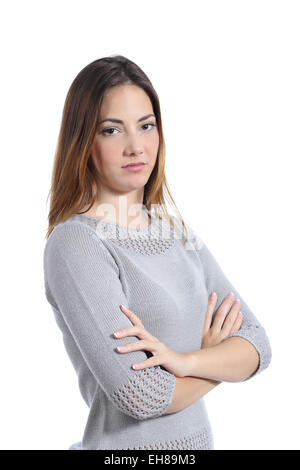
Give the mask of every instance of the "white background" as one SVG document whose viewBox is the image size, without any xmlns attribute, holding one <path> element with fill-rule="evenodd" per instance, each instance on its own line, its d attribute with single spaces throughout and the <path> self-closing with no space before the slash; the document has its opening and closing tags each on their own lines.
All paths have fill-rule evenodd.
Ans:
<svg viewBox="0 0 300 470">
<path fill-rule="evenodd" d="M 223 383 L 207 395 L 205 399 L 214 434 L 215 449 L 299 449 L 299 261 L 299 219 L 300 29 L 299 1 L 254 0 L 248 1 L 139 1 L 27 1 L 1 2 L 1 193 L 2 209 L 1 238 L 1 372 L 0 449 L 66 449 L 81 438 L 89 411 L 79 392 L 76 374 L 65 351 L 62 338 L 44 294 L 42 259 L 47 225 L 48 205 L 46 201 L 49 189 L 54 154 L 65 97 L 72 81 L 82 68 L 94 60 L 113 54 L 122 54 L 137 63 L 150 78 L 160 98 L 167 153 L 166 175 L 175 201 L 186 222 L 192 226 L 208 245 L 226 274 L 267 331 L 273 351 L 272 364 L 252 380 L 241 383 Z"/>
</svg>

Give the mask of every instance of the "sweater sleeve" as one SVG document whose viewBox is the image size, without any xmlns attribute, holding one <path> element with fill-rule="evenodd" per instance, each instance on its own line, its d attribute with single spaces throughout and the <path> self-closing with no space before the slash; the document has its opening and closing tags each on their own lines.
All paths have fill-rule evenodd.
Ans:
<svg viewBox="0 0 300 470">
<path fill-rule="evenodd" d="M 99 385 L 104 391 L 109 399 L 124 413 L 138 420 L 161 416 L 171 403 L 176 383 L 176 376 L 158 366 L 135 371 L 131 368 L 134 363 L 146 360 L 149 356 L 142 350 L 122 354 L 116 351 L 116 346 L 140 341 L 137 336 L 128 336 L 117 340 L 112 334 L 116 331 L 133 325 L 119 307 L 121 303 L 130 308 L 120 280 L 118 265 L 96 232 L 83 224 L 70 222 L 57 225 L 47 240 L 44 252 L 44 268 L 45 290 L 47 300 L 62 317 L 80 351 L 85 362 Z"/>
<path fill-rule="evenodd" d="M 207 290 L 209 296 L 214 292 L 216 292 L 218 299 L 212 319 L 213 320 L 216 312 L 225 297 L 231 292 L 235 294 L 235 299 L 239 298 L 241 302 L 241 306 L 240 310 L 243 315 L 242 323 L 240 329 L 236 332 L 228 336 L 228 338 L 236 336 L 241 337 L 249 341 L 256 349 L 259 355 L 259 365 L 257 369 L 251 376 L 247 377 L 244 381 L 248 380 L 267 368 L 271 362 L 272 354 L 270 343 L 265 330 L 253 313 L 241 295 L 231 283 L 204 241 L 187 225 L 192 235 L 192 240 L 202 263 Z"/>
</svg>

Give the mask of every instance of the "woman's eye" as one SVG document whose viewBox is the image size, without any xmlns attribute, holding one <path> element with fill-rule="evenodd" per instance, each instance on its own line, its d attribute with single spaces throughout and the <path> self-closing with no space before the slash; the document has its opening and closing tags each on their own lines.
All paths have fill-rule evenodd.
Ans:
<svg viewBox="0 0 300 470">
<path fill-rule="evenodd" d="M 101 131 L 103 132 L 100 132 L 104 135 L 114 135 L 111 133 L 109 133 L 109 131 L 113 131 L 117 129 L 114 128 L 107 128 Z"/>
<path fill-rule="evenodd" d="M 156 126 L 154 123 L 147 123 L 145 124 L 141 127 L 148 126 L 152 126 L 151 129 Z"/>
</svg>

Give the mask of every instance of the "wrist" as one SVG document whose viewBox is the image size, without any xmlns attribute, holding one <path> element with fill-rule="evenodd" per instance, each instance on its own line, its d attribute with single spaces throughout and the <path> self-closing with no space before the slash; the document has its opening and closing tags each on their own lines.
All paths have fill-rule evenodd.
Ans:
<svg viewBox="0 0 300 470">
<path fill-rule="evenodd" d="M 203 352 L 202 350 L 192 350 L 194 351 L 190 351 L 183 353 L 186 359 L 186 371 L 184 376 L 197 377 L 201 377 L 201 371 L 200 369 L 201 359 Z M 197 370 L 197 374 L 195 374 L 195 370 Z"/>
</svg>

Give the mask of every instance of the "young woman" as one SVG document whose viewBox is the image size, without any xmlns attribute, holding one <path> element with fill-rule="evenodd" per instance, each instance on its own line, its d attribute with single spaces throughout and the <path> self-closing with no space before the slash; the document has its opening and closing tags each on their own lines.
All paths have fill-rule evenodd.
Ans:
<svg viewBox="0 0 300 470">
<path fill-rule="evenodd" d="M 234 382 L 247 380 L 267 368 L 271 360 L 271 348 L 265 330 L 227 278 L 206 245 L 181 217 L 171 216 L 165 203 L 165 194 L 177 209 L 167 184 L 165 173 L 165 151 L 159 99 L 149 79 L 137 65 L 123 56 L 111 56 L 94 61 L 81 70 L 71 85 L 66 98 L 52 176 L 49 222 L 44 257 L 45 292 L 63 336 L 65 347 L 78 376 L 80 391 L 90 410 L 81 441 L 73 444 L 69 449 L 214 449 L 213 436 L 203 396 L 223 381 Z M 126 349 L 116 349 L 126 345 Z"/>
</svg>

